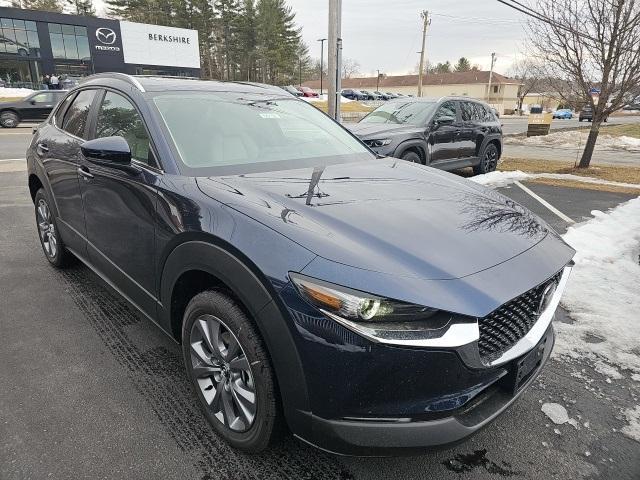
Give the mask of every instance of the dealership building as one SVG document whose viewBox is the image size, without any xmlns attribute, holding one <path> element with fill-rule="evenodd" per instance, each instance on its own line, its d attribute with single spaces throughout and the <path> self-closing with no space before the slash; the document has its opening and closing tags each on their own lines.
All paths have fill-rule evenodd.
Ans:
<svg viewBox="0 0 640 480">
<path fill-rule="evenodd" d="M 18 87 L 39 88 L 43 75 L 54 73 L 59 76 L 80 77 L 102 72 L 119 72 L 131 74 L 151 75 L 200 76 L 200 62 L 198 32 L 193 30 L 98 18 L 12 8 L 0 7 L 0 80 L 7 86 Z"/>
</svg>

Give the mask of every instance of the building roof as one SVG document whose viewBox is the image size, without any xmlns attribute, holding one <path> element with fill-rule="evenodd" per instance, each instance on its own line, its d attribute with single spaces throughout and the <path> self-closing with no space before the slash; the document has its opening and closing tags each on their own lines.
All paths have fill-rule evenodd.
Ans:
<svg viewBox="0 0 640 480">
<path fill-rule="evenodd" d="M 469 71 L 467 72 L 454 72 L 448 73 L 428 74 L 423 76 L 423 86 L 436 85 L 488 84 L 490 71 Z M 381 91 L 394 87 L 413 87 L 418 85 L 418 74 L 413 75 L 391 76 L 381 77 L 379 83 Z M 351 88 L 358 89 L 375 87 L 377 80 L 375 76 L 373 77 L 365 77 L 342 79 L 342 88 Z M 492 84 L 521 84 L 518 80 L 509 78 L 494 72 L 492 78 Z M 320 88 L 320 80 L 314 80 L 304 83 L 304 85 L 313 88 Z"/>
</svg>

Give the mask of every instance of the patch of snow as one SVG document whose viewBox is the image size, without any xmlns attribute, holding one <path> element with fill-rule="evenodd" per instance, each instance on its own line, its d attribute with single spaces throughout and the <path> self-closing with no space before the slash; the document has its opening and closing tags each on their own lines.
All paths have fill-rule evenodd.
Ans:
<svg viewBox="0 0 640 480">
<path fill-rule="evenodd" d="M 482 185 L 494 188 L 504 187 L 516 181 L 521 181 L 542 178 L 561 180 L 603 185 L 615 186 L 629 188 L 634 188 L 640 190 L 640 185 L 628 183 L 609 181 L 591 177 L 585 177 L 577 175 L 569 174 L 539 173 L 527 173 L 519 171 L 496 171 L 485 174 L 472 177 L 468 179 Z"/>
<path fill-rule="evenodd" d="M 526 137 L 505 137 L 505 144 L 524 146 L 538 146 L 554 148 L 576 148 L 583 147 L 586 143 L 589 132 L 575 130 L 573 131 L 563 131 L 542 136 Z M 632 152 L 640 152 L 640 139 L 626 136 L 615 136 L 602 133 L 598 137 L 596 147 L 600 149 L 617 150 Z"/>
<path fill-rule="evenodd" d="M 477 183 L 483 185 L 496 188 L 506 186 L 516 181 L 526 180 L 532 175 L 521 171 L 495 171 L 489 173 L 472 177 L 469 180 Z"/>
<path fill-rule="evenodd" d="M 328 95 L 326 94 L 322 94 L 324 95 L 319 95 L 319 97 L 298 97 L 301 98 L 301 99 L 311 103 L 320 102 L 328 102 Z M 341 103 L 350 103 L 354 101 L 341 96 Z"/>
<path fill-rule="evenodd" d="M 579 429 L 578 421 L 575 419 L 571 418 L 566 422 L 568 423 L 572 426 L 577 430 Z"/>
<path fill-rule="evenodd" d="M 630 424 L 622 428 L 622 433 L 626 436 L 640 443 L 640 404 L 633 409 L 626 409 L 623 413 L 629 423 Z"/>
<path fill-rule="evenodd" d="M 631 375 L 632 380 L 637 381 L 635 382 L 640 382 L 640 374 L 636 374 L 638 373 Z"/>
<path fill-rule="evenodd" d="M 34 92 L 35 91 L 30 89 L 24 88 L 16 88 L 0 87 L 0 98 L 5 97 L 25 97 Z"/>
<path fill-rule="evenodd" d="M 555 324 L 557 336 L 555 353 L 578 359 L 586 355 L 597 361 L 595 369 L 611 378 L 621 378 L 620 372 L 609 364 L 640 374 L 640 358 L 635 351 L 640 337 L 640 324 L 637 320 L 640 309 L 640 296 L 637 289 L 640 284 L 640 267 L 638 260 L 640 253 L 640 196 L 615 208 L 607 213 L 593 211 L 594 218 L 582 224 L 570 227 L 564 237 L 565 241 L 576 250 L 575 265 L 561 303 L 570 313 L 575 322 L 571 324 L 559 322 Z M 599 343 L 588 343 L 584 339 L 587 334 L 595 334 L 605 340 Z"/>
<path fill-rule="evenodd" d="M 567 411 L 564 406 L 557 403 L 544 403 L 541 408 L 542 412 L 546 414 L 553 423 L 559 425 L 569 422 L 569 417 Z"/>
<path fill-rule="evenodd" d="M 589 457 L 591 456 L 591 452 L 587 451 L 585 451 L 585 456 Z"/>
<path fill-rule="evenodd" d="M 561 431 L 559 429 L 555 428 L 554 431 L 555 434 L 560 435 L 561 435 Z"/>
</svg>

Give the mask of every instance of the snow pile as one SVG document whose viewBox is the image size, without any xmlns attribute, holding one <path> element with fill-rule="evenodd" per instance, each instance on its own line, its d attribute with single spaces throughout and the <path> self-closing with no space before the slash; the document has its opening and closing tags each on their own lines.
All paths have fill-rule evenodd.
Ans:
<svg viewBox="0 0 640 480">
<path fill-rule="evenodd" d="M 525 137 L 505 137 L 505 144 L 524 146 L 538 146 L 556 148 L 575 148 L 584 147 L 588 136 L 588 132 L 580 131 L 563 131 L 543 136 Z M 640 139 L 626 136 L 614 136 L 601 133 L 598 137 L 597 141 L 596 148 L 614 150 L 621 150 L 631 152 L 640 152 Z"/>
<path fill-rule="evenodd" d="M 327 94 L 323 94 L 316 98 L 312 97 L 299 97 L 302 99 L 308 102 L 314 103 L 315 102 L 328 102 L 328 96 Z M 355 100 L 348 99 L 344 97 L 340 96 L 341 100 L 341 103 L 350 103 L 354 101 Z"/>
<path fill-rule="evenodd" d="M 0 98 L 24 97 L 34 92 L 35 91 L 30 89 L 24 88 L 12 88 L 0 87 Z"/>
<path fill-rule="evenodd" d="M 626 409 L 623 413 L 630 425 L 625 426 L 621 429 L 622 433 L 628 437 L 639 442 L 640 442 L 640 406 L 636 406 L 635 409 Z"/>
<path fill-rule="evenodd" d="M 570 174 L 539 173 L 533 174 L 520 171 L 496 171 L 472 177 L 468 179 L 482 185 L 495 188 L 506 186 L 516 181 L 529 180 L 539 178 L 544 178 L 569 181 L 575 181 L 585 183 L 615 186 L 629 188 L 636 188 L 640 191 L 640 185 L 628 183 L 609 181 L 590 177 L 586 177 Z"/>
<path fill-rule="evenodd" d="M 528 174 L 521 171 L 495 171 L 486 174 L 474 176 L 469 179 L 470 180 L 485 186 L 494 187 L 494 188 L 507 186 L 515 181 L 519 181 L 527 179 L 531 177 L 531 174 Z"/>
<path fill-rule="evenodd" d="M 569 422 L 569 417 L 567 411 L 565 407 L 559 404 L 555 403 L 544 403 L 541 408 L 542 412 L 546 414 L 551 420 L 555 424 L 559 425 Z"/>
<path fill-rule="evenodd" d="M 570 227 L 564 237 L 565 241 L 576 249 L 575 265 L 562 301 L 563 306 L 569 311 L 576 323 L 570 324 L 556 322 L 556 328 L 558 332 L 555 353 L 576 358 L 586 356 L 596 360 L 604 360 L 634 373 L 640 373 L 640 356 L 637 352 L 640 336 L 640 267 L 638 263 L 640 252 L 640 196 L 606 213 L 593 211 L 594 218 L 580 225 Z M 594 335 L 604 340 L 598 343 L 588 343 L 585 339 Z"/>
</svg>

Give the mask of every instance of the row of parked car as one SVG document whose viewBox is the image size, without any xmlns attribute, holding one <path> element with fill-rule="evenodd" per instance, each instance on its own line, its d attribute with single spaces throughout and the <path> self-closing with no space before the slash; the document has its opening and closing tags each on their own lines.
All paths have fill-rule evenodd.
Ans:
<svg viewBox="0 0 640 480">
<path fill-rule="evenodd" d="M 352 89 L 341 89 L 341 95 L 345 98 L 352 100 L 365 101 L 369 100 L 374 101 L 386 101 L 404 97 L 413 97 L 413 95 L 406 95 L 399 93 L 372 91 Z M 298 97 L 318 98 L 319 94 L 314 90 L 308 87 L 302 86 L 297 87 L 290 85 L 281 87 L 281 88 L 291 94 Z"/>
</svg>

